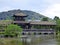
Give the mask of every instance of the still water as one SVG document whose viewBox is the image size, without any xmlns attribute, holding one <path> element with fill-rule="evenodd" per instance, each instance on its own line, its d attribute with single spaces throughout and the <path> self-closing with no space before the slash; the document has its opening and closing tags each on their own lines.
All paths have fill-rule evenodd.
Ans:
<svg viewBox="0 0 60 45">
<path fill-rule="evenodd" d="M 59 38 L 54 37 L 56 36 L 50 35 L 48 36 L 31 36 L 27 38 L 25 38 L 22 42 L 23 45 L 59 45 L 60 41 L 56 40 Z"/>
</svg>

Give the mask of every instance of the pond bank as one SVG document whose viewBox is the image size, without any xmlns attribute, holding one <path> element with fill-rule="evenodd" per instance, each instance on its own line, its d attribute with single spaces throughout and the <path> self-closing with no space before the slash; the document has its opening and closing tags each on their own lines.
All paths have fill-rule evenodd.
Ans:
<svg viewBox="0 0 60 45">
<path fill-rule="evenodd" d="M 22 42 L 15 38 L 0 38 L 0 45 L 22 45 Z"/>
</svg>

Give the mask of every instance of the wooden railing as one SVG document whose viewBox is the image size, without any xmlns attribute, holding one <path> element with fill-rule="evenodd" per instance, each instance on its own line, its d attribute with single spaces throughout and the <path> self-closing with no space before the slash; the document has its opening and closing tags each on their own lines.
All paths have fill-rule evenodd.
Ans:
<svg viewBox="0 0 60 45">
<path fill-rule="evenodd" d="M 23 29 L 23 31 L 27 32 L 31 31 L 30 32 L 34 31 L 33 32 L 35 31 L 36 32 L 54 32 L 56 30 L 52 29 Z"/>
</svg>

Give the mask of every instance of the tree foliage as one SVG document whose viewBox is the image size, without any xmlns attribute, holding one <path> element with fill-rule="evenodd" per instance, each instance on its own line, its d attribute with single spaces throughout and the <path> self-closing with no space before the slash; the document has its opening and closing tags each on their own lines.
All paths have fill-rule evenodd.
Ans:
<svg viewBox="0 0 60 45">
<path fill-rule="evenodd" d="M 58 31 L 59 30 L 60 32 L 60 19 L 58 20 L 56 20 L 56 25 L 57 23 L 56 27 Z"/>
<path fill-rule="evenodd" d="M 6 27 L 8 28 L 5 28 L 5 35 L 11 35 L 16 36 L 21 34 L 19 33 L 23 30 L 22 29 L 20 26 L 12 24 L 11 24 Z"/>
<path fill-rule="evenodd" d="M 54 18 L 55 21 L 59 20 L 59 18 L 60 17 L 56 16 Z"/>
<path fill-rule="evenodd" d="M 42 17 L 42 21 L 48 21 L 48 17 L 44 17 L 43 19 Z"/>
</svg>

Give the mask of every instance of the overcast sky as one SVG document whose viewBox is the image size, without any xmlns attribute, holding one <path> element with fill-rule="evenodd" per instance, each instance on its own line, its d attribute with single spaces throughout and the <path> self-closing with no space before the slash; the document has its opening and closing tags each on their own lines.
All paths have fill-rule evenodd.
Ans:
<svg viewBox="0 0 60 45">
<path fill-rule="evenodd" d="M 27 10 L 31 10 L 32 11 L 37 12 L 46 16 L 52 18 L 55 16 L 59 16 L 60 18 L 60 0 L 0 0 L 0 12 L 4 11 L 13 10 L 11 9 L 16 9 Z"/>
</svg>

